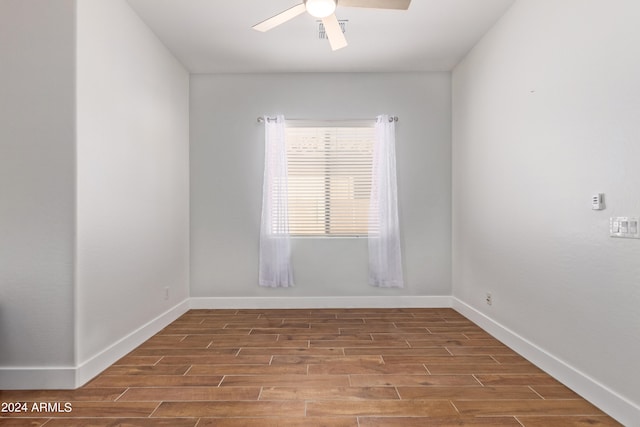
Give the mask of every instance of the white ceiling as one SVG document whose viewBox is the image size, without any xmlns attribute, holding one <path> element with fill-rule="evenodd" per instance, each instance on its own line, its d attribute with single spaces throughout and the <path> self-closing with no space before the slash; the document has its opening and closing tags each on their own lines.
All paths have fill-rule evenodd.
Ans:
<svg viewBox="0 0 640 427">
<path fill-rule="evenodd" d="M 266 33 L 261 33 L 250 28 L 255 24 L 301 2 L 301 0 L 128 0 L 131 6 L 180 61 L 193 73 L 298 72 L 378 72 L 451 70 L 505 12 L 515 0 L 413 0 L 408 11 L 385 10 L 338 7 L 337 14 L 339 20 L 349 20 L 345 35 L 349 43 L 347 47 L 336 52 L 331 51 L 328 41 L 318 39 L 318 21 L 306 13 Z"/>
</svg>

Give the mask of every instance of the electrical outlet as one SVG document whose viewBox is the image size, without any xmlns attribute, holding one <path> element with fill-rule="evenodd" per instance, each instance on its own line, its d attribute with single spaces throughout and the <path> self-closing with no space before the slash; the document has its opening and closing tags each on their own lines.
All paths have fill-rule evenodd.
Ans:
<svg viewBox="0 0 640 427">
<path fill-rule="evenodd" d="M 165 291 L 164 294 L 164 299 L 167 300 L 169 299 L 169 287 L 165 287 L 164 290 Z"/>
<path fill-rule="evenodd" d="M 486 293 L 486 297 L 485 300 L 487 305 L 491 306 L 492 304 L 492 294 L 490 293 Z"/>
</svg>

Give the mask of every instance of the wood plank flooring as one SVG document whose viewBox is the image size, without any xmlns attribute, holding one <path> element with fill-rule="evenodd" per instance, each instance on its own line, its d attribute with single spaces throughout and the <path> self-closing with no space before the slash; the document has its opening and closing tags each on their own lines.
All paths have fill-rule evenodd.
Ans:
<svg viewBox="0 0 640 427">
<path fill-rule="evenodd" d="M 508 348 L 452 309 L 317 309 L 313 310 L 191 310 L 80 389 L 71 391 L 0 391 L 0 402 L 26 402 L 26 412 L 0 413 L 0 426 L 92 427 L 105 426 L 145 427 L 221 427 L 324 426 L 328 427 L 497 426 L 553 427 L 558 426 L 619 426 L 614 420 Z M 42 403 L 51 404 L 39 412 Z"/>
</svg>

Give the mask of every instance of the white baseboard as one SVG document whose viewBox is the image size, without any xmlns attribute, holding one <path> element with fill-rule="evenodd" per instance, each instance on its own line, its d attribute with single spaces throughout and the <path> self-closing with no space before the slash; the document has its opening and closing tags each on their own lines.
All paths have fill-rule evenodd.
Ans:
<svg viewBox="0 0 640 427">
<path fill-rule="evenodd" d="M 0 390 L 16 390 L 39 389 L 71 389 L 75 388 L 76 369 L 73 367 L 28 367 L 4 368 L 0 368 Z"/>
<path fill-rule="evenodd" d="M 249 298 L 241 297 L 194 297 L 190 298 L 190 308 L 195 309 L 278 309 L 323 308 L 400 308 L 404 307 L 445 308 L 451 307 L 452 297 L 448 296 L 352 296 L 348 297 L 253 297 Z"/>
<path fill-rule="evenodd" d="M 76 369 L 76 382 L 75 387 L 80 387 L 86 383 L 108 367 L 140 345 L 189 310 L 189 298 L 180 303 L 145 324 L 90 359 L 80 364 Z"/>
<path fill-rule="evenodd" d="M 124 337 L 90 359 L 75 367 L 30 367 L 0 368 L 0 390 L 54 389 L 74 389 L 80 387 L 128 353 L 175 320 L 189 309 L 189 300 L 186 299 Z"/>
<path fill-rule="evenodd" d="M 626 426 L 640 426 L 640 407 L 631 402 L 608 388 L 549 353 L 472 307 L 457 298 L 452 297 L 452 308 L 460 313 L 515 351 L 596 406 L 621 423 Z"/>
</svg>

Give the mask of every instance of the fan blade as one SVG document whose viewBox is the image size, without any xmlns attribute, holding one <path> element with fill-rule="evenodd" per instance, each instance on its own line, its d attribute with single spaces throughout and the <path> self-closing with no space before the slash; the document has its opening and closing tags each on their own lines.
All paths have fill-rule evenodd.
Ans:
<svg viewBox="0 0 640 427">
<path fill-rule="evenodd" d="M 304 3 L 302 3 L 286 10 L 283 12 L 257 24 L 254 26 L 252 28 L 258 31 L 265 32 L 292 19 L 305 12 L 306 8 Z"/>
<path fill-rule="evenodd" d="M 322 19 L 323 24 L 332 49 L 334 51 L 343 48 L 347 46 L 347 42 L 339 23 L 335 13 L 330 16 Z"/>
<path fill-rule="evenodd" d="M 343 7 L 375 8 L 380 9 L 387 9 L 408 10 L 411 0 L 338 0 L 338 6 Z"/>
</svg>

